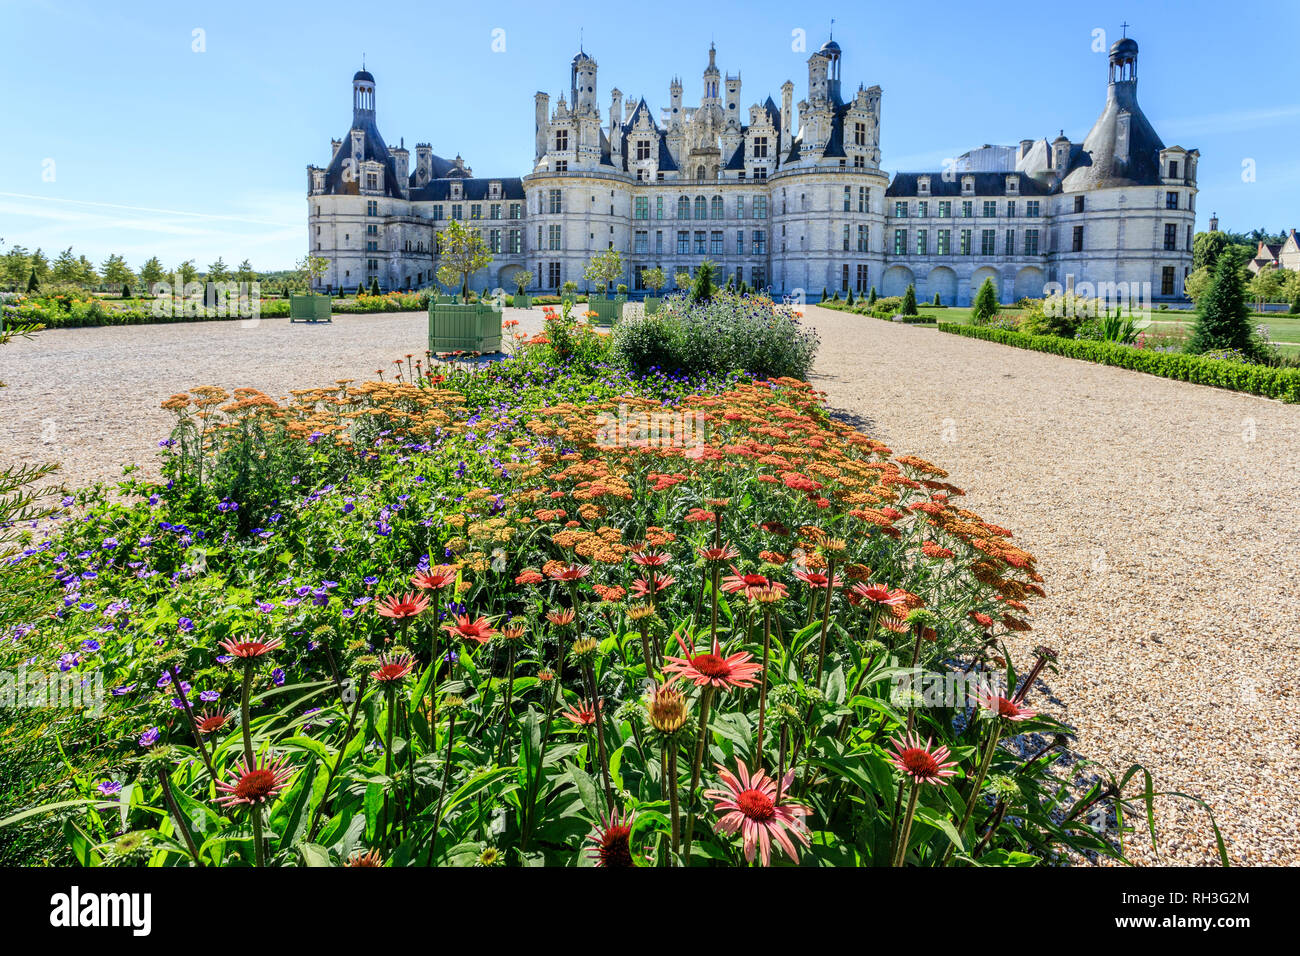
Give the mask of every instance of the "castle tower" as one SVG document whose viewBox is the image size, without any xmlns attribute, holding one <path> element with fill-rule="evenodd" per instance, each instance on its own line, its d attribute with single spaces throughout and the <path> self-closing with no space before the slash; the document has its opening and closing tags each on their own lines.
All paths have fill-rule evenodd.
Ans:
<svg viewBox="0 0 1300 956">
<path fill-rule="evenodd" d="M 360 127 L 374 124 L 375 118 L 375 81 L 373 76 L 364 68 L 353 75 L 353 104 L 354 110 L 353 127 Z"/>
<path fill-rule="evenodd" d="M 609 117 L 609 129 L 608 136 L 610 145 L 611 159 L 616 168 L 621 166 L 621 155 L 622 137 L 619 133 L 621 124 L 622 94 L 616 86 L 611 92 L 611 103 Z"/>
<path fill-rule="evenodd" d="M 679 78 L 675 76 L 670 85 L 670 117 L 669 122 L 671 126 L 675 126 L 680 125 L 682 115 L 681 111 L 682 103 L 683 86 Z"/>
<path fill-rule="evenodd" d="M 788 148 L 792 135 L 793 108 L 792 103 L 794 84 L 788 79 L 781 87 L 782 98 L 781 103 L 781 126 L 780 133 L 783 146 Z"/>
<path fill-rule="evenodd" d="M 725 112 L 726 120 L 729 125 L 741 125 L 740 110 L 741 78 L 738 73 L 735 77 L 728 74 L 725 78 Z"/>
<path fill-rule="evenodd" d="M 1132 84 L 1135 88 L 1137 77 L 1136 69 L 1137 63 L 1138 45 L 1134 39 L 1125 37 L 1112 45 L 1109 52 L 1109 83 L 1113 85 L 1119 83 Z"/>
<path fill-rule="evenodd" d="M 709 62 L 703 73 L 703 82 L 704 90 L 703 105 L 717 105 L 719 100 L 721 75 L 716 63 L 716 49 L 712 42 L 709 51 Z"/>
<path fill-rule="evenodd" d="M 583 52 L 581 52 L 573 58 L 571 69 L 571 100 L 574 112 L 579 113 L 586 111 L 599 112 L 597 103 L 596 84 L 597 62 Z"/>
<path fill-rule="evenodd" d="M 829 67 L 830 61 L 822 49 L 809 56 L 808 64 L 808 102 L 814 107 L 824 104 L 829 98 Z"/>
</svg>

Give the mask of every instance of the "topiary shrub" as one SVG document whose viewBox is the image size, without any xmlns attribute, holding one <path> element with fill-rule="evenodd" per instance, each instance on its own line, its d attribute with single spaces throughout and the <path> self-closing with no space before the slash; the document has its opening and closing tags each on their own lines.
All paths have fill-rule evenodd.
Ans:
<svg viewBox="0 0 1300 956">
<path fill-rule="evenodd" d="M 990 321 L 997 313 L 999 306 L 996 288 L 991 278 L 986 278 L 978 290 L 972 305 L 971 322 L 976 325 L 983 325 Z"/>
</svg>

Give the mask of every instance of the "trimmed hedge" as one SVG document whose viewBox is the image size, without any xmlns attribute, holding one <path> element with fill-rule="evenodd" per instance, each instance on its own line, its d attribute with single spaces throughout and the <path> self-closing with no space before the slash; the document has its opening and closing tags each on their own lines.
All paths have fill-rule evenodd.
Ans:
<svg viewBox="0 0 1300 956">
<path fill-rule="evenodd" d="M 941 331 L 1025 349 L 1039 351 L 1193 383 L 1249 393 L 1293 403 L 1300 402 L 1300 369 L 1274 368 L 1177 353 L 1154 352 L 1100 341 L 1071 339 L 950 323 L 940 323 L 938 327 Z"/>
</svg>

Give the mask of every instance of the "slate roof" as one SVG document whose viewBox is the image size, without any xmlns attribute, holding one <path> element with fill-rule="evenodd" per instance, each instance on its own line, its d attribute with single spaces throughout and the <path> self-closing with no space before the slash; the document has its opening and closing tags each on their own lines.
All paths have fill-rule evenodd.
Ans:
<svg viewBox="0 0 1300 956">
<path fill-rule="evenodd" d="M 462 196 L 464 201 L 489 201 L 489 184 L 493 182 L 501 183 L 501 200 L 523 200 L 525 196 L 521 177 L 501 178 L 487 177 L 456 179 L 441 178 L 433 180 L 421 187 L 411 187 L 409 198 L 413 201 L 449 201 L 451 197 L 451 186 L 454 180 L 462 186 Z"/>
<path fill-rule="evenodd" d="M 1048 196 L 1054 191 L 1023 172 L 993 172 L 959 173 L 950 181 L 945 181 L 943 171 L 929 172 L 897 172 L 886 191 L 886 197 L 918 197 L 918 179 L 924 175 L 930 176 L 930 196 L 944 198 L 962 196 L 962 179 L 968 176 L 974 177 L 974 196 L 1004 195 L 1006 177 L 1018 177 L 1019 194 L 1027 196 Z"/>
<path fill-rule="evenodd" d="M 1110 85 L 1105 107 L 1082 144 L 1072 144 L 1070 152 L 1068 170 L 1062 182 L 1062 191 L 1071 192 L 1126 186 L 1160 185 L 1159 153 L 1165 146 L 1137 104 L 1135 82 L 1121 82 Z M 1128 143 L 1121 156 L 1116 156 L 1116 147 L 1121 144 L 1120 130 L 1125 117 L 1128 122 Z"/>
</svg>

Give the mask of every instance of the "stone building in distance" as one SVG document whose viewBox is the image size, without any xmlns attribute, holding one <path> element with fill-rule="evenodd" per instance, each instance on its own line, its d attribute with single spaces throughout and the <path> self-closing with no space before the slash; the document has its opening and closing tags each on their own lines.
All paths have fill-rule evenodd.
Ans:
<svg viewBox="0 0 1300 956">
<path fill-rule="evenodd" d="M 309 228 L 312 252 L 331 262 L 321 285 L 346 290 L 376 280 L 383 289 L 429 287 L 437 267 L 436 233 L 454 218 L 481 229 L 496 259 L 471 285 L 511 289 L 513 273 L 529 269 L 534 290 L 555 290 L 568 280 L 585 287 L 583 272 L 592 255 L 612 247 L 624 252 L 627 286 L 640 291 L 642 271 L 659 266 L 670 276 L 710 259 L 721 275 L 782 296 L 856 293 L 900 294 L 912 283 L 920 300 L 967 305 L 984 278 L 993 278 L 1002 300 L 1042 296 L 1050 284 L 1147 283 L 1155 300 L 1179 298 L 1192 262 L 1198 151 L 1164 144 L 1136 102 L 1138 44 L 1126 36 L 1110 48 L 1105 106 L 1085 138 L 1075 142 L 1064 135 L 972 150 L 943 169 L 889 174 L 881 168 L 881 88 L 875 85 L 846 89 L 841 80 L 843 50 L 831 39 L 809 58 L 804 96 L 796 105 L 792 81 L 782 84 L 779 103 L 770 96 L 743 106 L 741 74 L 722 73 L 711 45 L 697 106 L 685 106 L 681 79 L 673 78 L 658 117 L 644 98 L 626 101 L 616 87 L 601 107 L 596 60 L 583 50 L 570 63 L 569 87 L 553 105 L 548 93 L 536 93 L 533 168 L 521 177 L 475 178 L 462 159 L 445 160 L 420 143 L 413 169 L 406 148 L 387 148 L 375 123 L 374 77 L 364 70 L 354 76 L 353 126 L 344 140 L 335 140 L 328 167 L 309 166 Z"/>
</svg>

